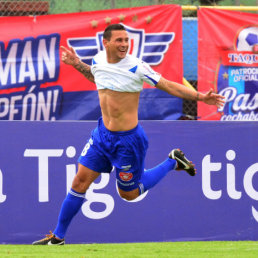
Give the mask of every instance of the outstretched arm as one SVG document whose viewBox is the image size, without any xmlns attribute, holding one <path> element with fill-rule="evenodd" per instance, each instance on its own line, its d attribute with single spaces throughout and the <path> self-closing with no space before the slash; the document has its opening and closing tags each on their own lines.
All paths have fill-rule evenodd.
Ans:
<svg viewBox="0 0 258 258">
<path fill-rule="evenodd" d="M 73 48 L 71 47 L 68 49 L 62 46 L 60 47 L 62 50 L 62 60 L 65 64 L 73 66 L 73 67 L 81 73 L 90 81 L 94 83 L 94 77 L 91 72 L 90 66 L 81 61 L 76 54 Z"/>
<path fill-rule="evenodd" d="M 210 105 L 216 105 L 218 108 L 223 106 L 225 102 L 223 99 L 224 99 L 224 97 L 218 94 L 213 93 L 211 89 L 208 93 L 204 94 L 193 90 L 181 84 L 164 79 L 166 78 L 161 77 L 161 78 L 156 86 L 157 88 L 177 97 L 178 97 L 189 100 L 198 101 L 202 101 L 207 104 Z"/>
</svg>

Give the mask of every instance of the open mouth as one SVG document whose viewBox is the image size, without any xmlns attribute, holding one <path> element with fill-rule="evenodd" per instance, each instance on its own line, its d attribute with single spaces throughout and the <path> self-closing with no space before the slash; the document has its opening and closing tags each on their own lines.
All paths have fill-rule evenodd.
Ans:
<svg viewBox="0 0 258 258">
<path fill-rule="evenodd" d="M 120 51 L 118 52 L 125 53 L 127 52 L 127 48 L 122 48 L 118 49 Z"/>
</svg>

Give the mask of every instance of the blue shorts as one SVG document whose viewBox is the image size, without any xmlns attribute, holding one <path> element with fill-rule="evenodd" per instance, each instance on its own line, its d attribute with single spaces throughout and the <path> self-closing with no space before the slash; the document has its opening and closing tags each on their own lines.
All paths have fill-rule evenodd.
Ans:
<svg viewBox="0 0 258 258">
<path fill-rule="evenodd" d="M 138 183 L 144 170 L 144 162 L 148 145 L 148 139 L 142 127 L 138 124 L 133 130 L 117 132 L 110 131 L 105 127 L 101 117 L 98 122 L 98 126 L 92 132 L 91 137 L 85 146 L 78 160 L 79 163 L 92 170 L 101 173 L 111 173 L 113 165 L 116 169 L 116 176 L 118 187 L 126 192 L 138 188 Z"/>
</svg>

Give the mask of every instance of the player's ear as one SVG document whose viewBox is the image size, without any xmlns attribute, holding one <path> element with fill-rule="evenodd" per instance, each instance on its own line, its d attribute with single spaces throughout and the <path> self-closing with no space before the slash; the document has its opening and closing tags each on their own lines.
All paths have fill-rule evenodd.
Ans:
<svg viewBox="0 0 258 258">
<path fill-rule="evenodd" d="M 103 44 L 106 49 L 107 46 L 109 41 L 108 40 L 103 38 Z"/>
</svg>

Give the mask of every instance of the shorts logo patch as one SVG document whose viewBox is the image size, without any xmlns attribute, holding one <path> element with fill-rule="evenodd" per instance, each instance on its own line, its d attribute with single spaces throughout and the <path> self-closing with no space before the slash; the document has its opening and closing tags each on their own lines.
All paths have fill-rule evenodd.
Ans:
<svg viewBox="0 0 258 258">
<path fill-rule="evenodd" d="M 121 172 L 120 171 L 119 176 L 122 181 L 129 181 L 133 178 L 133 174 L 129 172 Z"/>
</svg>

